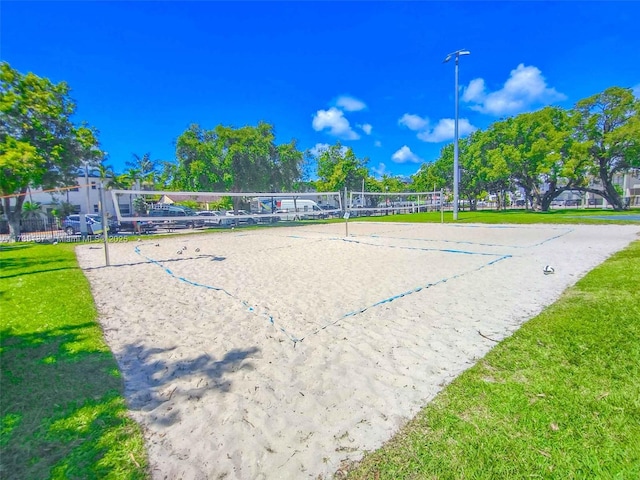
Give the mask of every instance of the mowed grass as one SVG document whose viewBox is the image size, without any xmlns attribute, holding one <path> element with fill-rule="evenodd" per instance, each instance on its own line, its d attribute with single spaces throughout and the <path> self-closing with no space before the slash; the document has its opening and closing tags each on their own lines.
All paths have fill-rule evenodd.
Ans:
<svg viewBox="0 0 640 480">
<path fill-rule="evenodd" d="M 630 214 L 636 217 L 640 214 L 640 209 L 634 209 L 618 212 L 612 210 L 592 209 L 559 209 L 546 212 L 536 212 L 519 209 L 517 210 L 498 211 L 492 210 L 466 211 L 459 211 L 458 220 L 454 222 L 452 211 L 445 211 L 443 215 L 439 212 L 431 212 L 409 213 L 397 215 L 393 214 L 365 217 L 353 217 L 350 221 L 435 223 L 456 223 L 517 224 L 588 224 L 592 225 L 611 224 L 639 224 L 639 219 L 629 219 Z M 339 218 L 332 221 L 345 221 Z"/>
<path fill-rule="evenodd" d="M 367 455 L 359 465 L 352 465 L 348 475 L 341 471 L 339 476 L 354 479 L 636 479 L 640 478 L 640 241 L 636 241 L 598 267 L 563 294 L 562 298 L 497 346 L 477 364 L 457 378 L 381 449 Z"/>
<path fill-rule="evenodd" d="M 13 244 L 0 247 L 0 388 L 0 479 L 148 479 L 146 454 L 140 429 L 128 416 L 123 395 L 123 382 L 114 358 L 103 340 L 102 332 L 97 323 L 97 314 L 87 281 L 77 264 L 72 245 L 55 245 Z"/>
</svg>

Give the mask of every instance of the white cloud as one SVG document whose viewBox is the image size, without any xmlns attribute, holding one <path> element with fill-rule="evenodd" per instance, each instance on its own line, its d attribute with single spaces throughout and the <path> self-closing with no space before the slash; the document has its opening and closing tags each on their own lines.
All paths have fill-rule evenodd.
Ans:
<svg viewBox="0 0 640 480">
<path fill-rule="evenodd" d="M 421 140 L 430 143 L 438 143 L 453 139 L 455 135 L 455 123 L 454 119 L 445 118 L 440 120 L 434 128 L 418 133 L 417 137 Z M 469 134 L 478 129 L 469 123 L 468 119 L 459 119 L 458 126 L 459 132 L 459 136 L 464 136 Z"/>
<path fill-rule="evenodd" d="M 468 86 L 464 91 L 462 97 L 462 101 L 467 102 L 481 103 L 485 97 L 485 84 L 484 79 L 480 78 L 471 81 Z"/>
<path fill-rule="evenodd" d="M 318 110 L 313 118 L 312 125 L 315 131 L 320 131 L 328 128 L 330 134 L 336 137 L 347 140 L 358 140 L 360 137 L 351 127 L 348 120 L 344 116 L 343 112 L 335 107 L 332 107 L 328 110 Z"/>
<path fill-rule="evenodd" d="M 377 147 L 381 147 L 382 145 L 382 144 L 380 140 L 376 140 L 374 143 L 374 146 Z"/>
<path fill-rule="evenodd" d="M 632 91 L 635 97 L 639 99 L 640 99 L 640 83 L 632 87 Z"/>
<path fill-rule="evenodd" d="M 386 165 L 384 163 L 380 162 L 377 167 L 372 167 L 371 169 L 375 176 L 377 177 L 381 177 L 387 173 Z"/>
<path fill-rule="evenodd" d="M 311 148 L 309 150 L 311 154 L 315 157 L 317 157 L 327 150 L 332 146 L 326 143 L 318 143 Z M 349 147 L 343 146 L 342 145 L 340 151 L 343 156 L 345 155 Z"/>
<path fill-rule="evenodd" d="M 423 118 L 417 115 L 405 113 L 398 121 L 399 124 L 405 126 L 411 130 L 416 131 L 421 130 L 428 126 L 429 121 L 425 118 Z"/>
<path fill-rule="evenodd" d="M 323 143 L 317 143 L 315 146 L 310 149 L 309 150 L 311 154 L 315 157 L 319 156 L 322 152 L 326 151 L 330 146 L 329 144 Z"/>
<path fill-rule="evenodd" d="M 342 110 L 349 111 L 358 111 L 362 110 L 366 108 L 366 104 L 363 102 L 353 97 L 344 95 L 339 97 L 336 101 L 336 106 L 341 108 Z"/>
<path fill-rule="evenodd" d="M 404 114 L 398 121 L 399 124 L 405 126 L 411 130 L 418 132 L 417 136 L 420 140 L 431 143 L 437 143 L 453 139 L 454 138 L 455 124 L 453 119 L 442 119 L 432 128 L 430 128 L 430 122 L 428 118 L 412 114 Z M 463 136 L 469 134 L 477 129 L 466 119 L 459 119 L 459 136 Z"/>
<path fill-rule="evenodd" d="M 423 161 L 416 154 L 412 152 L 408 146 L 404 145 L 392 155 L 392 160 L 397 163 L 419 163 Z"/>
<path fill-rule="evenodd" d="M 504 84 L 502 89 L 487 94 L 484 79 L 473 79 L 463 93 L 462 100 L 474 104 L 471 108 L 482 113 L 498 116 L 514 114 L 524 112 L 536 105 L 547 104 L 566 99 L 565 95 L 548 86 L 538 67 L 519 64 L 517 68 L 511 71 L 510 76 Z"/>
<path fill-rule="evenodd" d="M 370 135 L 372 131 L 372 125 L 368 124 L 364 124 L 360 125 L 356 125 L 366 133 L 364 134 Z"/>
</svg>

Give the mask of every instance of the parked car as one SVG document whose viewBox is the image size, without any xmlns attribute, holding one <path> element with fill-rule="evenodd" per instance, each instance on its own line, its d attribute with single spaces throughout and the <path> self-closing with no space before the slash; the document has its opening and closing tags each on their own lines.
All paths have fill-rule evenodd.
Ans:
<svg viewBox="0 0 640 480">
<path fill-rule="evenodd" d="M 129 232 L 147 234 L 151 233 L 157 230 L 157 226 L 153 222 L 147 221 L 123 221 L 119 223 L 119 232 Z"/>
<path fill-rule="evenodd" d="M 288 209 L 279 209 L 275 211 L 275 215 L 276 215 L 278 220 L 281 221 L 297 221 L 301 219 L 300 214 L 296 213 L 292 210 L 290 213 Z"/>
<path fill-rule="evenodd" d="M 107 218 L 109 228 L 107 233 L 112 234 L 118 233 L 119 229 L 119 224 L 116 218 Z M 87 217 L 92 219 L 93 221 L 102 224 L 102 216 L 99 214 L 87 214 Z"/>
<path fill-rule="evenodd" d="M 186 207 L 170 205 L 162 205 L 162 206 L 150 209 L 148 217 L 158 217 L 158 220 L 153 222 L 160 227 L 165 226 L 170 228 L 181 227 L 189 228 L 204 227 L 204 220 L 196 219 L 185 219 L 163 220 L 163 217 L 191 217 L 196 216 L 196 213 L 192 210 Z"/>
<path fill-rule="evenodd" d="M 73 214 L 68 216 L 63 220 L 62 225 L 63 230 L 69 235 L 81 234 L 81 227 L 80 214 Z M 92 235 L 101 233 L 102 229 L 101 216 L 96 214 L 85 214 L 87 230 L 87 234 Z M 109 233 L 117 233 L 117 224 L 114 225 L 112 222 L 109 222 Z"/>
<path fill-rule="evenodd" d="M 225 215 L 218 211 L 200 211 L 194 213 L 198 216 L 203 217 L 204 226 L 220 226 L 226 223 L 228 219 L 225 218 Z"/>
<path fill-rule="evenodd" d="M 251 214 L 245 210 L 238 210 L 237 213 L 238 216 L 243 215 L 249 216 L 243 218 L 237 218 L 231 219 L 233 223 L 253 225 L 257 223 L 257 217 L 250 217 Z M 233 211 L 227 211 L 225 215 L 228 217 L 235 217 L 237 214 Z"/>
</svg>

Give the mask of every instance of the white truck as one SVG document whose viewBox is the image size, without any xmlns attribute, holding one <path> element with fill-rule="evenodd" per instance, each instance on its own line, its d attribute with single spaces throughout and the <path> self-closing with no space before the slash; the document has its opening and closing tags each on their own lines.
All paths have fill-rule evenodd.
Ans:
<svg viewBox="0 0 640 480">
<path fill-rule="evenodd" d="M 303 198 L 294 199 L 292 198 L 281 198 L 262 197 L 258 198 L 254 198 L 251 203 L 251 209 L 252 213 L 272 213 L 280 220 L 285 221 L 289 221 L 309 219 L 325 218 L 326 214 L 324 212 L 315 201 Z"/>
</svg>

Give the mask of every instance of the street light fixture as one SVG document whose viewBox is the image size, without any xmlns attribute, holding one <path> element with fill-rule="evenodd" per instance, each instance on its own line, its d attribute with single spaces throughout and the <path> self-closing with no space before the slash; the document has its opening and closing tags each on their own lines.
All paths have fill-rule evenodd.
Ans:
<svg viewBox="0 0 640 480">
<path fill-rule="evenodd" d="M 453 217 L 454 221 L 458 219 L 459 196 L 459 158 L 458 135 L 458 117 L 459 103 L 458 99 L 459 95 L 458 80 L 459 57 L 462 55 L 469 55 L 471 51 L 463 50 L 459 50 L 448 54 L 443 63 L 447 63 L 451 58 L 455 57 L 455 114 L 454 151 L 454 170 L 453 174 L 454 192 Z"/>
</svg>

